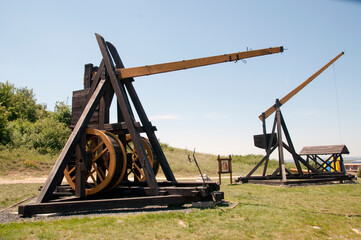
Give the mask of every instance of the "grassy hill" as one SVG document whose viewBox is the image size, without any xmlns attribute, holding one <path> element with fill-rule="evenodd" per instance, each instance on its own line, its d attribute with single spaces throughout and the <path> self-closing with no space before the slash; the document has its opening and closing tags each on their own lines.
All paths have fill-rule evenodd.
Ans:
<svg viewBox="0 0 361 240">
<path fill-rule="evenodd" d="M 15 176 L 16 178 L 21 172 L 21 176 L 47 176 L 49 173 L 59 154 L 39 154 L 37 151 L 24 148 L 12 149 L 1 147 L 0 150 L 0 176 L 7 177 Z M 192 159 L 193 152 L 184 149 L 174 148 L 162 143 L 163 150 L 171 168 L 174 173 L 175 177 L 197 177 L 199 174 L 198 170 L 194 162 L 188 162 L 188 154 Z M 232 162 L 233 176 L 245 175 L 262 159 L 263 155 L 232 155 Z M 218 167 L 217 156 L 209 154 L 195 152 L 195 156 L 203 174 L 207 174 L 209 176 L 218 176 Z M 278 166 L 278 161 L 271 161 L 269 166 L 270 172 Z M 162 177 L 163 175 L 162 171 L 159 170 L 158 177 Z"/>
</svg>

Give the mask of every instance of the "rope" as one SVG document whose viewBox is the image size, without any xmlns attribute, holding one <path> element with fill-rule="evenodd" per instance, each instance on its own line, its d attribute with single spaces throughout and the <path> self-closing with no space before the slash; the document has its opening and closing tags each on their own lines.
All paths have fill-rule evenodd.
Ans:
<svg viewBox="0 0 361 240">
<path fill-rule="evenodd" d="M 0 210 L 0 214 L 1 213 L 9 209 L 19 205 L 23 203 L 36 197 L 38 195 L 34 195 L 34 196 L 29 197 L 20 201 L 9 206 L 5 208 Z"/>
<path fill-rule="evenodd" d="M 333 68 L 334 81 L 335 87 L 335 91 L 336 105 L 338 120 L 339 134 L 340 140 L 340 144 L 342 144 L 343 143 L 342 138 L 341 125 L 340 114 L 339 105 L 339 101 L 337 87 L 337 83 L 336 79 L 335 68 L 334 64 L 332 64 Z"/>
</svg>

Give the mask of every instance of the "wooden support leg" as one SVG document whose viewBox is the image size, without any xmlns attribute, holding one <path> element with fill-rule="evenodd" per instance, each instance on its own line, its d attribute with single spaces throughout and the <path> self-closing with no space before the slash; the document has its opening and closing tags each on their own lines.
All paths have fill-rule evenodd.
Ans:
<svg viewBox="0 0 361 240">
<path fill-rule="evenodd" d="M 282 134 L 281 120 L 281 116 L 279 108 L 280 104 L 278 98 L 276 101 L 276 108 L 277 124 L 278 142 L 278 151 L 279 155 L 280 169 L 282 177 L 282 181 L 285 182 L 287 181 L 285 166 L 284 161 L 283 147 Z"/>
<path fill-rule="evenodd" d="M 144 128 L 148 138 L 150 142 L 156 157 L 157 158 L 168 181 L 176 182 L 176 180 L 161 147 L 152 127 L 151 123 L 148 118 L 139 98 L 136 92 L 132 83 L 134 80 L 133 78 L 129 78 L 123 80 L 127 89 L 127 90 L 136 110 Z M 113 58 L 117 68 L 124 68 L 124 65 L 115 47 L 111 43 L 107 42 L 107 45 Z"/>
<path fill-rule="evenodd" d="M 34 203 L 40 203 L 47 202 L 51 197 L 55 189 L 57 184 L 61 179 L 63 177 L 63 173 L 66 166 L 71 157 L 74 152 L 76 147 L 79 142 L 81 137 L 81 133 L 85 132 L 85 128 L 91 117 L 96 107 L 99 103 L 101 97 L 103 93 L 104 88 L 108 82 L 103 79 L 99 83 L 87 104 L 69 138 L 58 158 L 53 168 L 40 192 Z"/>
<path fill-rule="evenodd" d="M 116 75 L 113 63 L 104 40 L 100 35 L 96 34 L 96 36 L 103 58 L 111 84 L 117 97 L 118 103 L 124 116 L 126 125 L 127 127 L 134 145 L 134 147 L 137 153 L 145 175 L 147 183 L 150 188 L 153 192 L 153 194 L 159 194 L 159 187 L 154 174 L 153 170 L 142 143 L 140 135 L 134 124 L 135 124 L 135 120 L 131 114 L 131 108 L 129 104 L 127 104 L 126 94 L 120 86 L 120 82 Z"/>
<path fill-rule="evenodd" d="M 84 198 L 85 197 L 86 177 L 87 169 L 86 165 L 86 161 L 87 155 L 85 150 L 86 142 L 86 135 L 84 130 L 83 136 L 82 136 L 79 144 L 77 145 L 76 150 L 76 157 L 77 155 L 76 164 L 76 168 L 75 189 L 75 196 L 80 198 Z"/>
</svg>

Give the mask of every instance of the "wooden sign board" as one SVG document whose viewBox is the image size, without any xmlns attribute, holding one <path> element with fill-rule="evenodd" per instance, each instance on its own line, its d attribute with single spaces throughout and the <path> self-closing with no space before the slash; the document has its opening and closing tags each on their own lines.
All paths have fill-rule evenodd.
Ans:
<svg viewBox="0 0 361 240">
<path fill-rule="evenodd" d="M 232 185 L 232 172 L 231 155 L 228 156 L 228 158 L 221 158 L 219 154 L 218 156 L 218 164 L 219 172 L 218 170 L 219 178 L 219 184 L 221 184 L 221 174 L 229 173 L 230 175 L 230 182 Z"/>
</svg>

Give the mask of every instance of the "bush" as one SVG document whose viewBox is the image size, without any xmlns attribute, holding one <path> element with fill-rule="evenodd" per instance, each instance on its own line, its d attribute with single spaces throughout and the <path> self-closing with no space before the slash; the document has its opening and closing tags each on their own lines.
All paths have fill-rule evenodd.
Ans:
<svg viewBox="0 0 361 240">
<path fill-rule="evenodd" d="M 33 123 L 32 123 L 28 121 L 24 121 L 20 119 L 9 122 L 6 127 L 6 128 L 9 138 L 9 140 L 7 144 L 8 145 L 12 147 L 18 148 L 22 146 L 28 147 L 28 148 L 32 146 L 30 139 L 31 131 L 31 130 Z"/>
<path fill-rule="evenodd" d="M 359 170 L 357 172 L 357 177 L 361 177 L 361 168 L 359 168 Z"/>
<path fill-rule="evenodd" d="M 46 110 L 46 105 L 42 104 L 37 104 L 33 91 L 26 88 L 17 88 L 6 80 L 6 83 L 0 83 L 0 144 L 14 148 L 25 147 L 29 149 L 35 149 L 39 152 L 44 153 L 52 153 L 61 150 L 65 143 L 70 133 L 69 126 L 71 122 L 71 108 L 63 102 L 57 102 L 53 113 Z"/>
<path fill-rule="evenodd" d="M 37 150 L 41 153 L 49 153 L 61 150 L 65 144 L 70 133 L 70 129 L 64 124 L 62 124 L 52 118 L 46 118 L 41 120 L 40 120 L 33 124 L 31 131 L 32 134 L 29 138 L 33 148 Z"/>
<path fill-rule="evenodd" d="M 39 152 L 43 154 L 48 153 L 52 153 L 61 150 L 65 144 L 70 133 L 70 129 L 64 124 L 58 122 L 51 117 L 49 117 L 39 120 L 34 123 L 27 121 L 22 121 L 19 119 L 8 123 L 6 131 L 9 131 L 10 141 L 7 145 L 14 148 L 18 148 L 23 146 L 30 149 L 35 149 Z"/>
<path fill-rule="evenodd" d="M 53 116 L 55 120 L 66 125 L 66 126 L 70 126 L 71 122 L 71 107 L 63 102 L 56 102 L 54 110 Z"/>
<path fill-rule="evenodd" d="M 5 144 L 9 142 L 10 141 L 9 134 L 6 128 L 8 122 L 7 117 L 7 113 L 5 107 L 0 105 L 0 144 Z"/>
</svg>

